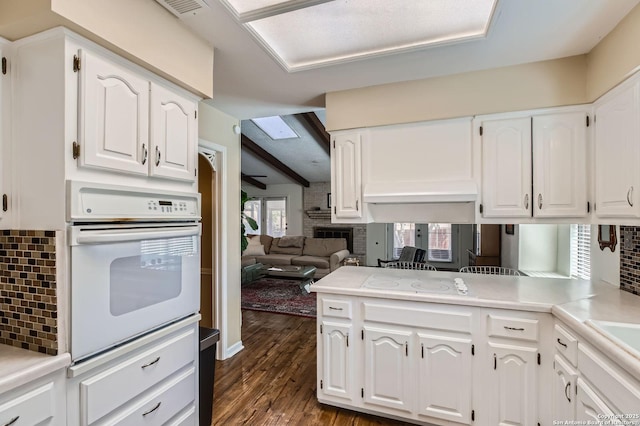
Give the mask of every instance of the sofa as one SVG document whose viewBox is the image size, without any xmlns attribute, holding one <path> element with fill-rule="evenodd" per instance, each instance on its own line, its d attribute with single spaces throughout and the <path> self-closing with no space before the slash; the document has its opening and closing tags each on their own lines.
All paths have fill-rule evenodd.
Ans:
<svg viewBox="0 0 640 426">
<path fill-rule="evenodd" d="M 316 238 L 300 236 L 287 236 L 279 238 L 275 238 L 265 234 L 249 236 L 249 243 L 241 258 L 241 265 L 244 270 L 258 263 L 267 266 L 285 265 L 306 266 L 313 266 L 317 268 L 314 277 L 320 278 L 339 268 L 344 260 L 350 253 L 347 249 L 347 241 L 343 238 Z"/>
</svg>

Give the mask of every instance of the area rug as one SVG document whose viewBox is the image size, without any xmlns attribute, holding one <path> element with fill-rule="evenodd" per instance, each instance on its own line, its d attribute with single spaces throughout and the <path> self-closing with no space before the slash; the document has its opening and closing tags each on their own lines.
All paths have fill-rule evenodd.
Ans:
<svg viewBox="0 0 640 426">
<path fill-rule="evenodd" d="M 312 293 L 308 294 L 301 289 L 297 280 L 291 280 L 275 278 L 262 278 L 242 286 L 241 291 L 241 305 L 242 309 L 261 311 L 316 318 L 316 294 Z"/>
</svg>

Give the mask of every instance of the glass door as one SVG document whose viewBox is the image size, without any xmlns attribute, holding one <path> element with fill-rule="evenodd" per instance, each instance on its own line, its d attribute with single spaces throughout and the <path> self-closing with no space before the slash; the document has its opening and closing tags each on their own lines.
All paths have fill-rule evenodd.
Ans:
<svg viewBox="0 0 640 426">
<path fill-rule="evenodd" d="M 247 227 L 246 231 L 250 234 L 260 234 L 264 233 L 273 237 L 281 237 L 286 235 L 287 227 L 287 201 L 286 197 L 254 197 L 245 203 L 245 214 L 255 220 L 258 225 L 258 230 L 252 230 Z"/>
</svg>

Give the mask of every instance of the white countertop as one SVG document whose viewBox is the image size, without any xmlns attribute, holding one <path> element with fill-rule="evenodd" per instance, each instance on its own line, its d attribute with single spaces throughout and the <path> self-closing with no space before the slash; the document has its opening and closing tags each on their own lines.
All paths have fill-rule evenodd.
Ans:
<svg viewBox="0 0 640 426">
<path fill-rule="evenodd" d="M 609 356 L 640 381 L 640 355 L 636 352 L 630 351 L 588 325 L 585 321 L 592 320 L 633 323 L 640 324 L 640 297 L 605 283 L 557 278 L 545 278 L 468 274 L 455 272 L 398 270 L 380 268 L 344 266 L 312 284 L 311 291 L 315 292 L 390 299 L 417 301 L 542 312 L 548 312 L 564 322 L 593 346 Z M 432 293 L 420 291 L 406 291 L 386 288 L 382 289 L 362 288 L 363 284 L 372 277 L 410 280 L 453 282 L 454 278 L 462 278 L 468 289 L 468 296 L 458 295 L 455 289 L 446 293 Z"/>
<path fill-rule="evenodd" d="M 68 353 L 55 356 L 47 355 L 6 345 L 0 345 L 0 394 L 11 390 L 60 369 L 65 368 L 70 365 L 71 359 Z"/>
</svg>

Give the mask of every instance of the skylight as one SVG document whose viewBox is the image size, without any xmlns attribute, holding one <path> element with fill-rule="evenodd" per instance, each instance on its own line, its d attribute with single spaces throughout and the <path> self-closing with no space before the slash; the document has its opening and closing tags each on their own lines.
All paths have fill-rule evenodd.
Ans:
<svg viewBox="0 0 640 426">
<path fill-rule="evenodd" d="M 285 1 L 279 0 L 223 0 L 236 16 L 263 46 L 286 70 L 291 72 L 404 51 L 420 49 L 446 43 L 457 43 L 485 37 L 489 28 L 497 0 L 293 0 Z M 236 10 L 241 3 L 243 8 Z"/>
<path fill-rule="evenodd" d="M 279 116 L 256 118 L 250 120 L 274 140 L 286 139 L 299 137 L 289 125 Z"/>
</svg>

